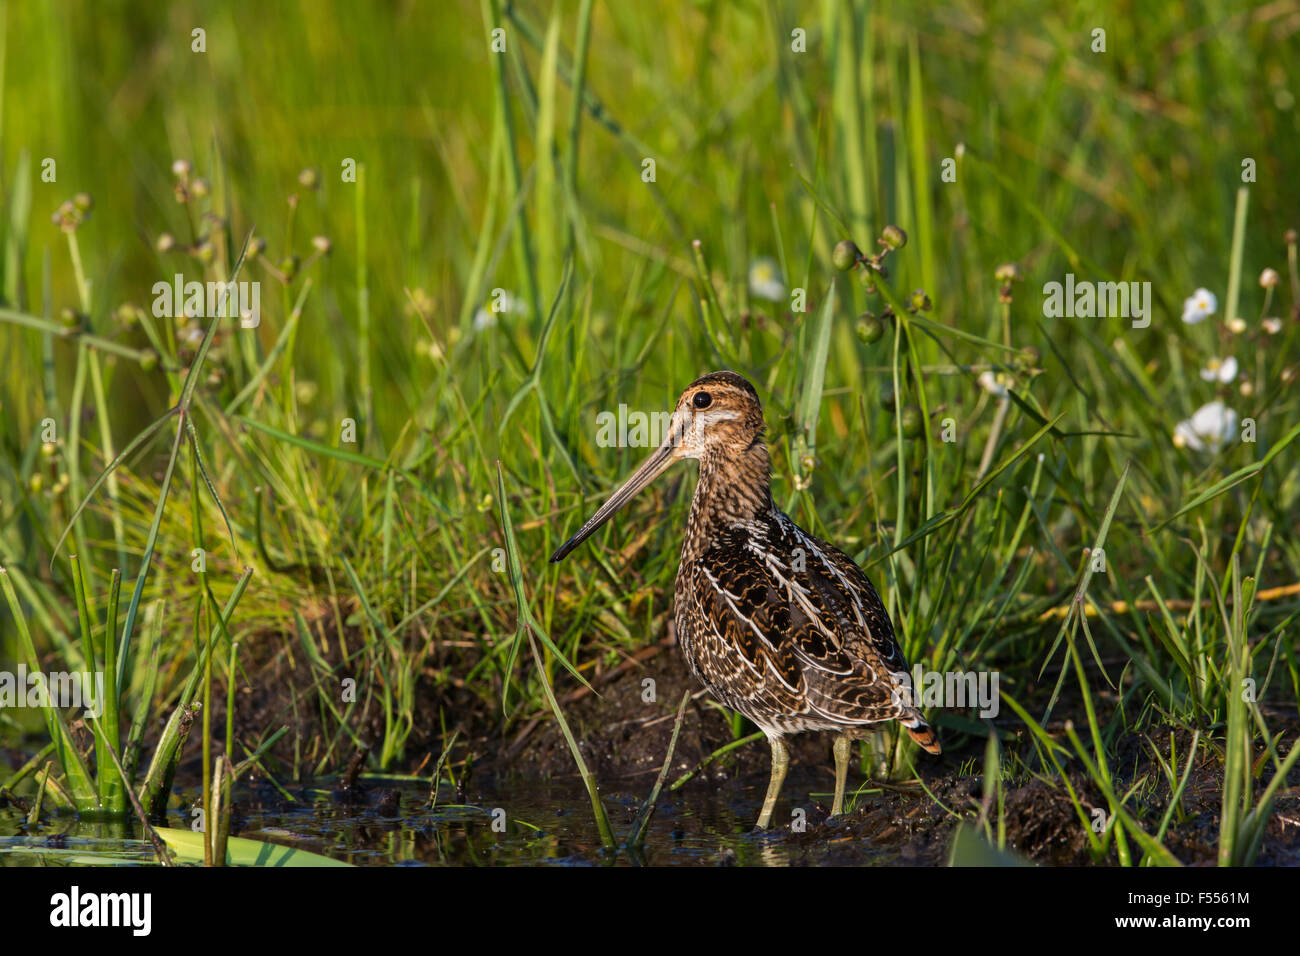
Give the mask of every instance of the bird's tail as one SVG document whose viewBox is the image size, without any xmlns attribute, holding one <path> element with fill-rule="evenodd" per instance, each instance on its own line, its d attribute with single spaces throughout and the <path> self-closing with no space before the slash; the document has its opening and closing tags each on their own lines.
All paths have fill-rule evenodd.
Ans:
<svg viewBox="0 0 1300 956">
<path fill-rule="evenodd" d="M 906 728 L 912 739 L 922 748 L 928 752 L 936 755 L 941 753 L 941 747 L 936 733 L 929 725 L 919 720 L 915 726 L 910 726 Z"/>
</svg>

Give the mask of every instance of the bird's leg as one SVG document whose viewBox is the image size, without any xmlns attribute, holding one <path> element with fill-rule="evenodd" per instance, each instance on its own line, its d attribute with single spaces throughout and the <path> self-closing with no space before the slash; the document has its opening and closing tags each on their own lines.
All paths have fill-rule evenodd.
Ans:
<svg viewBox="0 0 1300 956">
<path fill-rule="evenodd" d="M 848 765 L 851 751 L 851 741 L 849 736 L 844 733 L 835 738 L 833 749 L 835 765 L 836 782 L 831 816 L 838 817 L 842 813 Z"/>
<path fill-rule="evenodd" d="M 781 738 L 772 735 L 769 739 L 772 754 L 770 779 L 763 807 L 756 825 L 756 829 L 766 829 L 769 823 L 788 768 L 789 758 L 788 752 Z"/>
</svg>

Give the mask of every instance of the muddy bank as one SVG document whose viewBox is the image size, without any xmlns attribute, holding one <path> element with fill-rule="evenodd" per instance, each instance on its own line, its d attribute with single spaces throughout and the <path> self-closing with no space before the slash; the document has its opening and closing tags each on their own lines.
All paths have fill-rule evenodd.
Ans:
<svg viewBox="0 0 1300 956">
<path fill-rule="evenodd" d="M 997 834 L 998 804 L 983 808 L 984 739 L 941 727 L 943 756 L 915 755 L 919 781 L 904 775 L 892 781 L 866 780 L 855 762 L 850 774 L 851 811 L 839 820 L 828 819 L 833 777 L 830 734 L 807 734 L 790 739 L 792 767 L 774 822 L 785 862 L 944 864 L 958 824 L 985 818 Z M 676 647 L 666 640 L 591 672 L 592 693 L 562 675 L 557 688 L 570 726 L 617 819 L 634 813 L 663 764 L 681 696 L 690 694 L 668 781 L 674 781 L 738 737 L 729 715 L 714 705 L 689 673 Z M 499 711 L 431 664 L 417 684 L 415 714 L 405 756 L 392 771 L 427 775 L 444 749 L 443 726 L 458 737 L 447 758 L 467 799 L 493 794 L 508 803 L 510 793 L 547 781 L 578 799 L 565 813 L 586 813 L 571 752 L 550 712 L 518 716 L 503 725 Z M 236 693 L 235 734 L 249 745 L 284 724 L 291 730 L 273 750 L 266 766 L 279 780 L 306 779 L 320 766 L 323 786 L 335 788 L 359 751 L 352 739 L 322 718 L 310 669 L 286 644 L 246 669 L 254 683 Z M 1060 781 L 1023 773 L 1004 778 L 1002 818 L 1008 850 L 1032 864 L 1093 865 L 1085 824 Z M 664 806 L 718 804 L 727 808 L 722 831 L 746 832 L 756 815 L 769 768 L 768 746 L 760 738 L 713 760 L 679 790 L 663 795 Z M 1211 865 L 1216 862 L 1222 779 L 1221 760 L 1207 753 L 1196 764 L 1163 843 L 1185 865 Z M 1171 798 L 1169 782 L 1143 736 L 1121 738 L 1113 764 L 1117 792 L 1135 791 L 1128 807 L 1154 832 Z M 1262 865 L 1300 865 L 1300 771 L 1279 794 L 1258 861 Z M 993 722 L 1002 737 L 1003 767 L 1039 766 L 1031 740 L 1018 722 L 1006 715 Z M 373 706 L 359 710 L 350 726 L 374 750 L 383 736 L 383 712 Z M 1075 767 L 1070 781 L 1089 819 L 1107 808 L 1105 799 Z M 1067 718 L 1082 726 L 1083 711 L 1063 699 L 1047 730 L 1062 740 Z M 178 780 L 198 773 L 197 747 L 192 737 Z M 213 730 L 224 727 L 224 692 L 214 691 Z M 1180 768 L 1192 735 L 1174 728 Z M 1148 731 L 1167 753 L 1169 728 Z M 792 810 L 803 810 L 804 830 L 792 825 Z M 720 841 L 716 863 L 732 862 Z M 366 802 L 382 794 L 352 795 Z M 266 793 L 256 776 L 249 786 Z"/>
<path fill-rule="evenodd" d="M 806 734 L 790 739 L 792 766 L 775 822 L 789 842 L 786 851 L 803 857 L 803 862 L 844 863 L 880 862 L 882 855 L 899 863 L 938 864 L 945 862 L 956 825 L 981 818 L 985 740 L 948 730 L 942 732 L 945 751 L 939 758 L 920 753 L 915 757 L 920 783 L 905 777 L 889 782 L 865 780 L 854 765 L 849 784 L 864 791 L 841 821 L 828 819 L 834 780 L 830 734 Z M 685 691 L 691 694 L 668 780 L 673 780 L 734 739 L 729 718 L 702 693 L 674 649 L 565 710 L 586 761 L 605 788 L 647 793 L 667 750 L 678 702 Z M 1085 826 L 1064 786 L 1028 774 L 1004 779 L 1003 816 L 1007 849 L 1035 864 L 1093 865 Z M 1203 756 L 1193 769 L 1164 843 L 1184 865 L 1212 865 L 1216 862 L 1223 766 L 1216 756 Z M 1118 793 L 1137 787 L 1128 805 L 1154 832 L 1172 796 L 1171 788 L 1143 735 L 1121 738 L 1114 761 Z M 718 758 L 683 787 L 688 794 L 704 788 L 749 797 L 755 816 L 770 764 L 767 744 L 760 739 Z M 572 756 L 554 721 L 546 720 L 506 749 L 496 769 L 507 776 L 534 774 L 576 779 Z M 1300 865 L 1300 771 L 1294 771 L 1275 805 L 1257 863 L 1264 865 Z M 1005 767 L 1016 753 L 1032 768 L 1038 765 L 1028 733 L 1014 720 L 998 719 Z M 1095 810 L 1108 811 L 1104 796 L 1083 776 L 1073 771 L 1069 780 L 1091 822 Z M 1084 714 L 1062 705 L 1047 730 L 1063 740 L 1066 720 L 1082 723 Z M 806 808 L 806 830 L 797 833 L 789 821 L 792 806 Z M 1187 753 L 1192 736 L 1180 727 L 1174 731 L 1179 754 Z M 986 810 L 993 832 L 997 833 L 998 813 L 996 801 Z M 646 700 L 645 678 L 654 680 L 655 700 Z M 1151 736 L 1168 741 L 1168 728 Z"/>
</svg>

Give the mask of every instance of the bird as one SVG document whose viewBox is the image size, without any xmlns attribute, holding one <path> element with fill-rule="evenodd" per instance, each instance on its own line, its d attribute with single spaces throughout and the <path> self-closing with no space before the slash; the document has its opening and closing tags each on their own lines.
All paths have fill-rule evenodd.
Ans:
<svg viewBox="0 0 1300 956">
<path fill-rule="evenodd" d="M 804 530 L 774 504 L 763 408 L 755 387 L 739 373 L 723 370 L 702 375 L 685 388 L 671 413 L 662 443 L 549 559 L 559 563 L 679 459 L 697 459 L 698 479 L 686 526 L 675 584 L 675 624 L 678 645 L 692 674 L 719 703 L 745 716 L 764 733 L 771 747 L 771 772 L 756 830 L 768 829 L 789 765 L 786 737 L 804 732 L 833 731 L 836 782 L 831 816 L 842 815 L 851 742 L 896 719 L 920 747 L 934 755 L 942 752 L 938 738 L 915 704 L 907 661 L 878 593 L 856 563 L 840 550 Z"/>
</svg>

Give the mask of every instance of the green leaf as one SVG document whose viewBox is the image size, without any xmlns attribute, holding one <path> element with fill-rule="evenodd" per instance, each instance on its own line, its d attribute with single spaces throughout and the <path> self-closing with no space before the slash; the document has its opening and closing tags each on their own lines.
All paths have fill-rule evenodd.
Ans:
<svg viewBox="0 0 1300 956">
<path fill-rule="evenodd" d="M 238 837 L 230 837 L 227 841 L 225 865 L 253 867 L 351 867 L 349 863 L 304 850 Z M 205 835 L 201 832 L 156 826 L 155 831 L 173 853 L 178 863 L 198 865 L 203 864 Z"/>
</svg>

